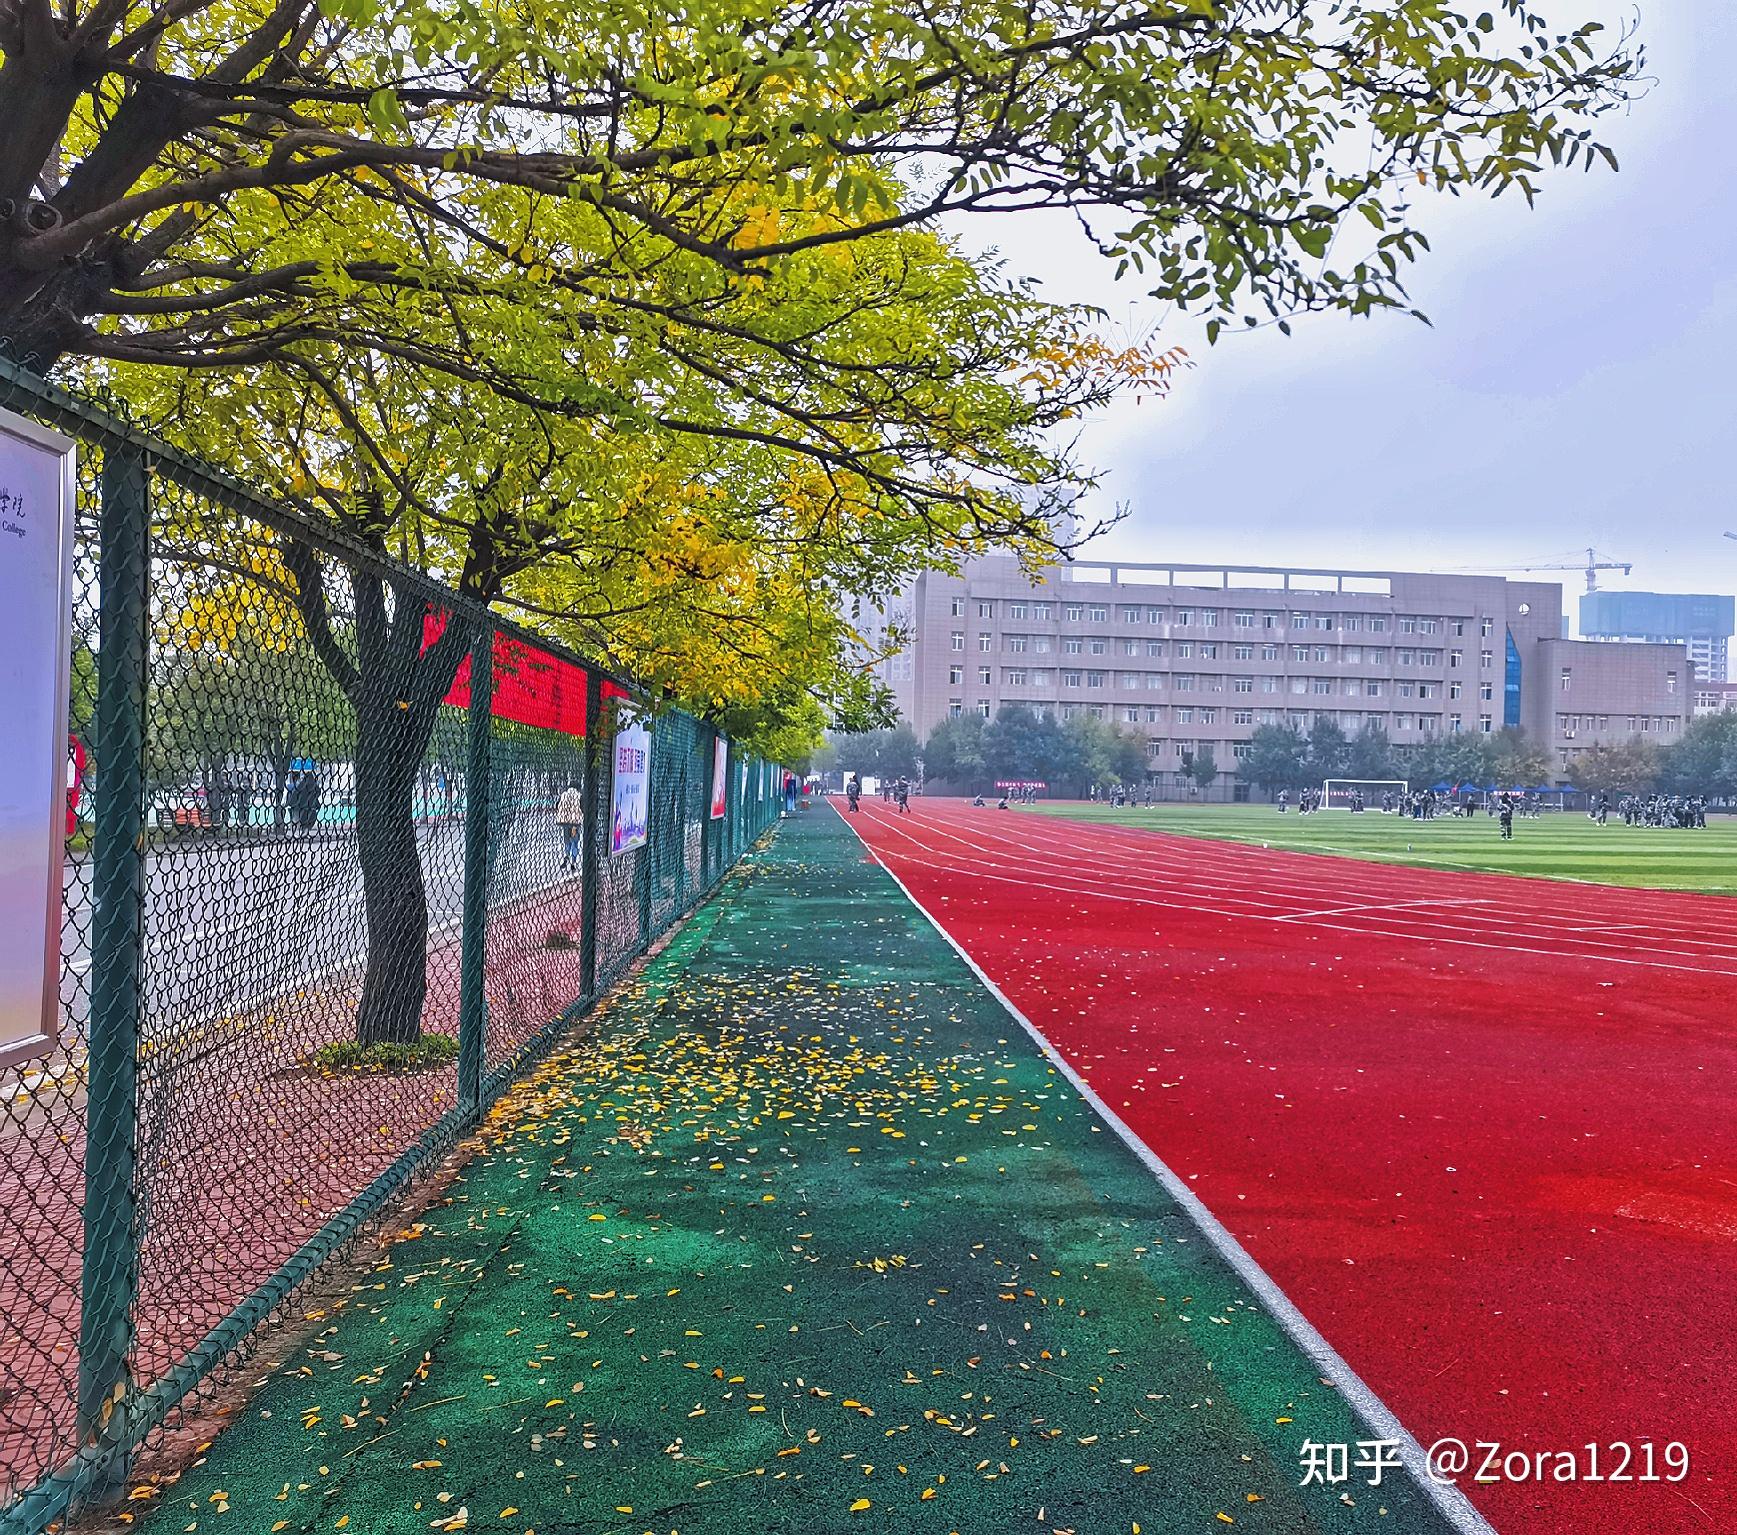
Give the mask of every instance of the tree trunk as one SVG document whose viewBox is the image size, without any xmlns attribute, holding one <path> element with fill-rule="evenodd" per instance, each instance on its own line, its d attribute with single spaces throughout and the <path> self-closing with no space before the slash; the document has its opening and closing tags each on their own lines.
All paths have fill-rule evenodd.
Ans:
<svg viewBox="0 0 1737 1535">
<path fill-rule="evenodd" d="M 415 720 L 392 717 L 409 711 L 391 711 L 365 704 L 358 712 L 356 764 L 356 833 L 363 888 L 368 957 L 357 1018 L 357 1037 L 360 1044 L 413 1043 L 420 1037 L 427 982 L 428 905 L 414 818 L 414 788 L 428 732 L 414 730 Z"/>
</svg>

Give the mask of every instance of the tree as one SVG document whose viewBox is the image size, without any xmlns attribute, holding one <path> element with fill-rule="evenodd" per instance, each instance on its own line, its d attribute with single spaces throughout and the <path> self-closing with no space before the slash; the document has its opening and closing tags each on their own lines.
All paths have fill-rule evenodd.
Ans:
<svg viewBox="0 0 1737 1535">
<path fill-rule="evenodd" d="M 980 714 L 970 713 L 943 720 L 931 732 L 923 748 L 922 757 L 926 779 L 978 792 L 985 788 L 989 770 L 984 741 L 990 724 Z"/>
<path fill-rule="evenodd" d="M 1659 787 L 1670 793 L 1708 796 L 1727 800 L 1737 795 L 1737 712 L 1723 711 L 1692 720 L 1680 738 L 1662 751 L 1658 779 Z"/>
<path fill-rule="evenodd" d="M 499 327 L 442 324 L 494 297 L 522 315 L 575 303 L 599 336 L 616 338 L 704 317 L 659 295 L 661 272 L 700 263 L 725 283 L 763 275 L 785 259 L 962 212 L 1074 207 L 1108 257 L 1221 324 L 1251 295 L 1264 313 L 1403 305 L 1399 270 L 1421 250 L 1412 187 L 1535 194 L 1540 165 L 1604 158 L 1590 122 L 1626 99 L 1644 61 L 1588 24 L 1558 35 L 1526 0 L 1475 18 L 1437 0 L 1247 11 L 1212 1 L 1131 11 L 1068 0 L 1037 9 L 955 0 L 912 18 L 889 0 L 821 0 L 793 14 L 761 0 L 710 0 L 702 7 L 512 9 L 286 0 L 276 4 L 7 0 L 0 8 L 0 204 L 0 337 L 45 367 L 69 353 L 198 367 L 247 365 L 334 340 L 352 353 L 405 354 L 434 369 L 542 397 L 569 394 L 562 380 L 503 364 Z"/>
<path fill-rule="evenodd" d="M 1301 732 L 1290 726 L 1263 725 L 1256 728 L 1250 740 L 1250 752 L 1238 763 L 1238 773 L 1248 782 L 1270 793 L 1301 788 L 1312 781 L 1312 767 L 1308 755 L 1308 742 Z"/>
<path fill-rule="evenodd" d="M 1008 704 L 1000 708 L 984 733 L 983 751 L 987 770 L 993 780 L 1040 782 L 1058 786 L 1067 760 L 1060 724 L 1047 715 L 1039 715 L 1026 705 Z"/>
<path fill-rule="evenodd" d="M 839 763 L 847 774 L 890 780 L 903 777 L 915 781 L 919 776 L 922 759 L 917 739 L 910 726 L 902 723 L 895 727 L 835 737 Z"/>
<path fill-rule="evenodd" d="M 1396 771 L 1396 757 L 1394 747 L 1386 730 L 1378 724 L 1367 724 L 1349 741 L 1345 757 L 1345 776 L 1372 780 L 1389 779 L 1403 776 Z"/>
<path fill-rule="evenodd" d="M 1220 771 L 1211 747 L 1203 745 L 1190 756 L 1184 771 L 1199 791 L 1204 792 L 1216 781 Z"/>
<path fill-rule="evenodd" d="M 1655 786 L 1661 769 L 1660 754 L 1651 744 L 1636 737 L 1628 741 L 1611 745 L 1596 745 L 1577 754 L 1570 762 L 1566 777 L 1573 787 L 1584 792 L 1625 794 L 1650 792 Z"/>
<path fill-rule="evenodd" d="M 1555 777 L 1557 770 L 1546 749 L 1535 744 L 1521 727 L 1506 727 L 1493 734 L 1491 766 L 1498 787 L 1530 787 L 1547 785 Z"/>
<path fill-rule="evenodd" d="M 1350 743 L 1342 728 L 1331 720 L 1317 719 L 1308 733 L 1308 767 L 1311 780 L 1318 782 L 1331 778 L 1348 776 L 1350 771 Z"/>
</svg>

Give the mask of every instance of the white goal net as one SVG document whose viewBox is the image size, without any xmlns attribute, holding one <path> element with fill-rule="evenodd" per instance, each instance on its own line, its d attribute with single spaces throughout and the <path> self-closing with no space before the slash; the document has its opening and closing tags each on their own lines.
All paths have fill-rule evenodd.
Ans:
<svg viewBox="0 0 1737 1535">
<path fill-rule="evenodd" d="M 1320 804 L 1323 809 L 1335 808 L 1357 811 L 1397 810 L 1410 785 L 1407 780 L 1373 780 L 1342 778 L 1329 778 L 1323 781 Z"/>
</svg>

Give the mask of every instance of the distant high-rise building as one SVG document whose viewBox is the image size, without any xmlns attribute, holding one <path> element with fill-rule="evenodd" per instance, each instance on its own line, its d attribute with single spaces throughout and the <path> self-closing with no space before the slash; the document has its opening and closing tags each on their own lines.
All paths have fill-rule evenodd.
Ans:
<svg viewBox="0 0 1737 1535">
<path fill-rule="evenodd" d="M 1586 639 L 1606 641 L 1625 640 L 1685 644 L 1698 680 L 1720 684 L 1728 680 L 1730 640 L 1737 631 L 1737 599 L 1727 595 L 1600 591 L 1583 595 L 1580 604 L 1580 631 Z"/>
</svg>

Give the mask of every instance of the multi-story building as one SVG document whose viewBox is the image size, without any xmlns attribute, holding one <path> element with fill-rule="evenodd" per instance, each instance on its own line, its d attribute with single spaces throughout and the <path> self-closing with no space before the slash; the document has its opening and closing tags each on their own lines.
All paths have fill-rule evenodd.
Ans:
<svg viewBox="0 0 1737 1535">
<path fill-rule="evenodd" d="M 1693 713 L 1696 718 L 1723 712 L 1737 711 L 1737 683 L 1697 681 L 1694 685 Z"/>
<path fill-rule="evenodd" d="M 1126 562 L 1065 565 L 1034 584 L 1010 556 L 970 561 L 961 575 L 922 575 L 894 604 L 912 633 L 908 674 L 889 677 L 904 716 L 922 736 L 942 720 L 971 710 L 988 717 L 1009 702 L 1064 716 L 1082 709 L 1146 734 L 1153 772 L 1172 773 L 1204 749 L 1230 771 L 1262 724 L 1309 727 L 1326 718 L 1352 734 L 1376 724 L 1403 746 L 1454 734 L 1524 727 L 1564 771 L 1578 750 L 1639 735 L 1667 742 L 1681 732 L 1690 707 L 1689 665 L 1682 645 L 1603 645 L 1563 640 L 1561 585 L 1484 576 Z"/>
<path fill-rule="evenodd" d="M 1583 594 L 1580 604 L 1580 633 L 1587 639 L 1606 641 L 1640 641 L 1685 644 L 1697 678 L 1705 682 L 1726 682 L 1728 675 L 1730 641 L 1737 630 L 1737 600 L 1728 595 L 1600 591 Z"/>
</svg>

